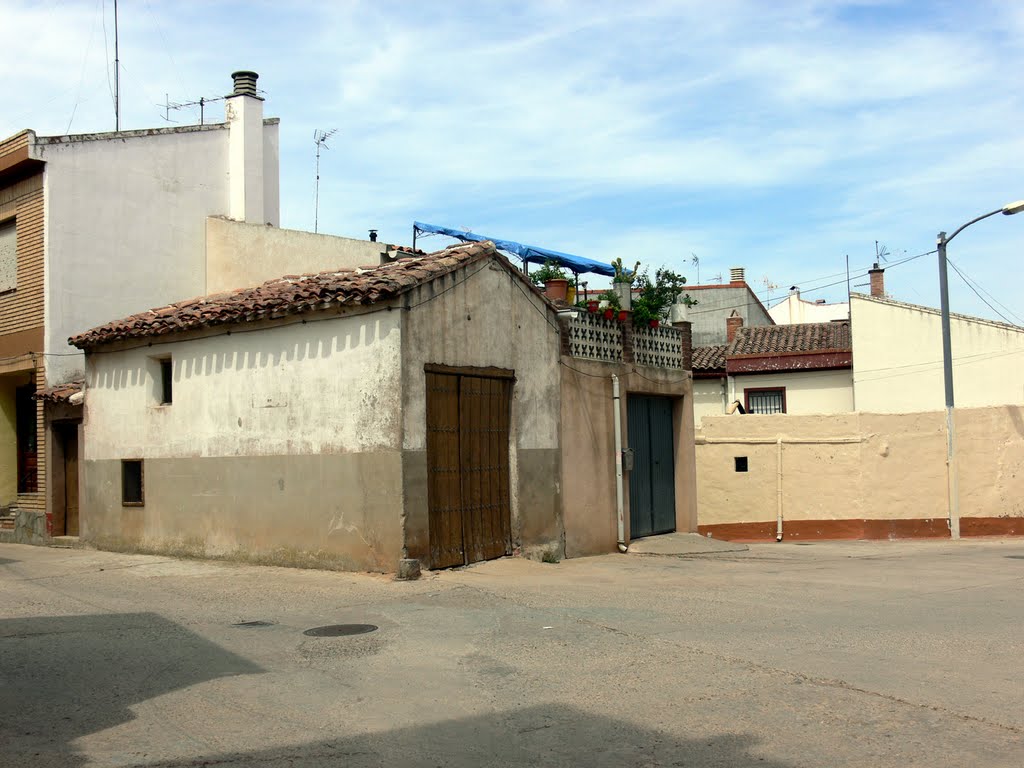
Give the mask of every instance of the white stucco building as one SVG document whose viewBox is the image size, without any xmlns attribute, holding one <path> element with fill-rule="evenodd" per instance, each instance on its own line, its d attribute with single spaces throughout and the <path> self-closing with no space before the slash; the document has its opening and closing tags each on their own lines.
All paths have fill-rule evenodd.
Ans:
<svg viewBox="0 0 1024 768">
<path fill-rule="evenodd" d="M 108 320 L 193 296 L 249 286 L 283 274 L 379 264 L 389 249 L 383 244 L 279 229 L 279 135 L 277 118 L 265 119 L 254 72 L 235 72 L 222 123 L 179 127 L 46 137 L 27 130 L 0 142 L 0 528 L 15 509 L 48 517 L 45 529 L 54 534 L 77 534 L 77 466 L 81 405 L 71 400 L 84 373 L 84 356 L 66 344 L 68 337 Z"/>
</svg>

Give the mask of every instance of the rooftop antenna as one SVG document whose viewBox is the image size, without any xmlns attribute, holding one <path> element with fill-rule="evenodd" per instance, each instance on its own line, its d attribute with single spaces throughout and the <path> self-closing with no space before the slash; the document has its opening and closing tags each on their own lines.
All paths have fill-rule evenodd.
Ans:
<svg viewBox="0 0 1024 768">
<path fill-rule="evenodd" d="M 720 284 L 723 282 L 723 277 L 721 273 L 718 273 L 711 278 L 711 280 Z"/>
<path fill-rule="evenodd" d="M 766 302 L 770 302 L 771 298 L 771 291 L 778 288 L 779 286 L 771 281 L 769 277 L 766 274 L 761 281 L 766 287 Z"/>
<path fill-rule="evenodd" d="M 875 260 L 876 263 L 883 262 L 887 262 L 890 253 L 884 244 L 880 245 L 878 240 L 875 240 L 876 257 Z"/>
<path fill-rule="evenodd" d="M 166 93 L 165 95 L 164 114 L 163 119 L 168 122 L 175 122 L 168 117 L 171 110 L 175 111 L 189 108 L 197 106 L 200 108 L 200 125 L 205 125 L 205 105 L 216 102 L 223 101 L 225 97 L 218 97 L 210 98 L 202 97 L 196 101 L 178 102 L 170 102 Z"/>
<path fill-rule="evenodd" d="M 119 49 L 118 26 L 118 5 L 117 0 L 114 0 L 114 22 L 115 44 L 115 131 L 120 132 L 120 98 L 119 75 Z"/>
<path fill-rule="evenodd" d="M 320 176 L 319 171 L 321 148 L 329 149 L 326 142 L 336 133 L 338 129 L 334 128 L 325 131 L 318 129 L 314 131 L 314 140 L 316 147 L 316 171 L 315 194 L 315 208 L 314 233 L 318 233 L 318 209 L 319 187 Z"/>
<path fill-rule="evenodd" d="M 697 285 L 700 285 L 700 279 L 699 266 L 700 262 L 699 258 L 695 253 L 691 252 L 692 258 L 692 264 L 695 266 L 697 275 L 696 282 Z"/>
</svg>

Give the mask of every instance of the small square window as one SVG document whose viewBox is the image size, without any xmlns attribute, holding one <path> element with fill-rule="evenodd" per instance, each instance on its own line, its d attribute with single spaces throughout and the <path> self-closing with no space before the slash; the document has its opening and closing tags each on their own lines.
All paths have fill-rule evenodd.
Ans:
<svg viewBox="0 0 1024 768">
<path fill-rule="evenodd" d="M 748 472 L 748 456 L 734 456 L 735 472 L 741 472 L 745 473 Z"/>
<path fill-rule="evenodd" d="M 144 476 L 142 460 L 122 460 L 122 504 L 126 506 L 142 506 L 144 502 Z"/>
<path fill-rule="evenodd" d="M 173 399 L 173 364 L 172 359 L 168 358 L 159 360 L 160 366 L 161 389 L 160 392 L 160 404 L 163 405 L 171 404 Z"/>
</svg>

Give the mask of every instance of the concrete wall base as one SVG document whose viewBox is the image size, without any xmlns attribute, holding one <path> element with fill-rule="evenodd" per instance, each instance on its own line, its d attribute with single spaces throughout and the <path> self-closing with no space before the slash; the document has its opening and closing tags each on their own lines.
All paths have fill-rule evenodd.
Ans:
<svg viewBox="0 0 1024 768">
<path fill-rule="evenodd" d="M 12 543 L 29 544 L 41 546 L 47 546 L 52 542 L 47 532 L 46 517 L 45 513 L 25 510 L 14 510 L 14 529 L 0 529 L 0 543 Z"/>
</svg>

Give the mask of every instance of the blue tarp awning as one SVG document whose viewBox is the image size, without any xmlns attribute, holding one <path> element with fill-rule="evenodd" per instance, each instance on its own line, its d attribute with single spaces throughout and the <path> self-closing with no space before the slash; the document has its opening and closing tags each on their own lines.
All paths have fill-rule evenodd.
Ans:
<svg viewBox="0 0 1024 768">
<path fill-rule="evenodd" d="M 513 254 L 525 262 L 542 264 L 550 261 L 577 274 L 592 273 L 612 277 L 615 273 L 613 268 L 608 264 L 583 257 L 528 245 L 524 245 L 516 242 L 414 221 L 414 230 L 419 232 L 445 235 L 466 242 L 475 242 L 492 241 L 497 249 Z"/>
</svg>

